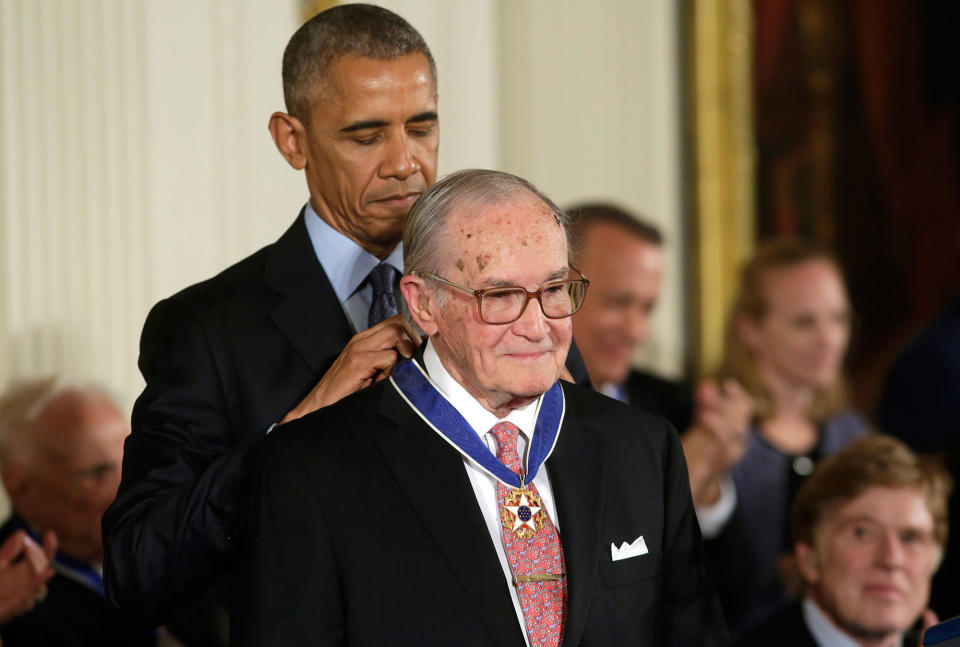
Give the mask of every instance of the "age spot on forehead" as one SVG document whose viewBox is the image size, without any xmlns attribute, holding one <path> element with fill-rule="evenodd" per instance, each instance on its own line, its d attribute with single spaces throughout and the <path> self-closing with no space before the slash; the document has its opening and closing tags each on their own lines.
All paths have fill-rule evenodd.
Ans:
<svg viewBox="0 0 960 647">
<path fill-rule="evenodd" d="M 490 254 L 485 254 L 483 255 L 478 255 L 476 258 L 476 262 L 479 270 L 483 271 L 488 264 L 490 260 Z"/>
<path fill-rule="evenodd" d="M 465 266 L 465 264 L 462 258 L 458 258 L 455 264 L 457 268 L 461 271 L 463 271 Z"/>
</svg>

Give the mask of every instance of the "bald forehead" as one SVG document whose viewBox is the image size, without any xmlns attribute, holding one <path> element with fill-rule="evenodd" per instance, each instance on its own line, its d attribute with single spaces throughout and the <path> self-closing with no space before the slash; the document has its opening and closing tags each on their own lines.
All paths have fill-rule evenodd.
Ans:
<svg viewBox="0 0 960 647">
<path fill-rule="evenodd" d="M 465 226 L 512 227 L 535 224 L 539 220 L 553 223 L 566 236 L 566 231 L 562 222 L 553 209 L 536 195 L 522 187 L 517 187 L 513 192 L 493 197 L 485 196 L 481 198 L 467 196 L 457 201 L 451 209 L 444 228 L 444 234 L 459 233 Z M 473 236 L 464 236 L 468 241 Z"/>
<path fill-rule="evenodd" d="M 34 432 L 39 443 L 55 445 L 75 436 L 85 434 L 95 429 L 112 428 L 122 429 L 127 423 L 123 415 L 107 396 L 93 389 L 70 389 L 59 394 L 49 401 L 37 415 L 33 422 Z"/>
<path fill-rule="evenodd" d="M 495 201 L 466 200 L 452 208 L 446 223 L 442 248 L 446 253 L 445 264 L 448 268 L 452 265 L 461 272 L 469 276 L 485 275 L 491 268 L 491 263 L 502 271 L 510 260 L 533 257 L 557 257 L 565 262 L 568 250 L 565 226 L 553 209 L 534 194 L 521 189 L 516 193 Z"/>
</svg>

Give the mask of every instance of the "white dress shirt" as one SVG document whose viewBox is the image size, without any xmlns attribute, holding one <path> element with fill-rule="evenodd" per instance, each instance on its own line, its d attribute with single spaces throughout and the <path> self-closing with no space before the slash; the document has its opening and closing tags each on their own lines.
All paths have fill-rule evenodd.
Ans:
<svg viewBox="0 0 960 647">
<path fill-rule="evenodd" d="M 819 647 L 859 647 L 858 643 L 834 624 L 824 613 L 816 602 L 808 597 L 804 597 L 802 605 L 803 617 L 808 629 Z M 896 647 L 902 647 L 902 637 L 896 642 Z"/>
<path fill-rule="evenodd" d="M 456 409 L 492 452 L 497 454 L 497 444 L 493 435 L 488 433 L 493 426 L 500 422 L 508 421 L 519 427 L 518 444 L 518 453 L 526 462 L 526 450 L 530 445 L 542 396 L 532 403 L 512 411 L 504 418 L 500 419 L 486 409 L 455 380 L 443 366 L 432 344 L 428 341 L 424 351 L 424 368 L 444 396 Z M 521 603 L 513 580 L 509 563 L 502 541 L 502 524 L 497 503 L 496 484 L 498 480 L 464 456 L 464 465 L 502 567 L 505 583 L 510 593 L 525 641 L 529 645 Z M 549 516 L 559 535 L 560 529 L 548 474 L 546 468 L 541 468 L 533 480 Z"/>
</svg>

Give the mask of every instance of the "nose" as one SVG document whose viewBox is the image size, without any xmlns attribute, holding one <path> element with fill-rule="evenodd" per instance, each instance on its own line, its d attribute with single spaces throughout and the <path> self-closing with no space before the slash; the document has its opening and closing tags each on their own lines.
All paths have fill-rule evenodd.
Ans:
<svg viewBox="0 0 960 647">
<path fill-rule="evenodd" d="M 536 298 L 529 298 L 520 317 L 514 322 L 512 330 L 516 334 L 524 337 L 532 341 L 537 341 L 541 340 L 549 334 L 549 325 L 540 305 Z"/>
<path fill-rule="evenodd" d="M 888 531 L 884 533 L 877 547 L 877 563 L 886 568 L 897 568 L 903 564 L 905 555 L 903 546 L 899 535 L 895 532 Z"/>
<path fill-rule="evenodd" d="M 420 171 L 420 165 L 415 156 L 414 144 L 406 133 L 392 137 L 385 150 L 385 156 L 381 165 L 381 174 L 385 177 L 392 177 L 403 180 Z"/>
<path fill-rule="evenodd" d="M 649 333 L 649 315 L 641 305 L 636 305 L 627 309 L 622 321 L 622 331 L 625 337 L 632 345 L 637 346 L 646 341 Z"/>
</svg>

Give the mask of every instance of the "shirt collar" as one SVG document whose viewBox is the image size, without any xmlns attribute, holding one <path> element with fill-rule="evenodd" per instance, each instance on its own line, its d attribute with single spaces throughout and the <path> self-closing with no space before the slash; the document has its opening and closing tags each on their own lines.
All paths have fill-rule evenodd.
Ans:
<svg viewBox="0 0 960 647">
<path fill-rule="evenodd" d="M 319 216 L 308 200 L 304 210 L 304 219 L 308 234 L 316 256 L 329 280 L 341 305 L 361 286 L 371 270 L 382 261 L 365 250 L 354 241 L 331 226 Z M 403 256 L 402 243 L 398 243 L 396 247 L 384 261 L 403 274 Z"/>
<path fill-rule="evenodd" d="M 424 367 L 432 380 L 482 440 L 492 427 L 499 422 L 508 421 L 517 426 L 529 445 L 535 427 L 537 414 L 542 396 L 527 405 L 513 410 L 504 418 L 500 419 L 481 405 L 444 367 L 429 339 L 423 353 Z"/>
<path fill-rule="evenodd" d="M 802 611 L 804 619 L 809 630 L 819 647 L 860 647 L 857 643 L 832 622 L 812 598 L 808 596 L 803 598 Z M 896 642 L 897 647 L 902 647 L 902 637 Z"/>
</svg>

